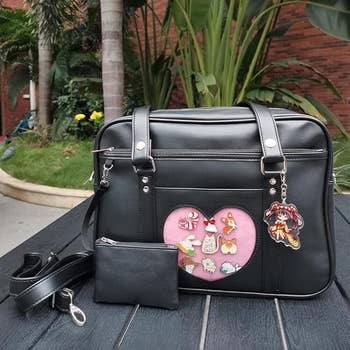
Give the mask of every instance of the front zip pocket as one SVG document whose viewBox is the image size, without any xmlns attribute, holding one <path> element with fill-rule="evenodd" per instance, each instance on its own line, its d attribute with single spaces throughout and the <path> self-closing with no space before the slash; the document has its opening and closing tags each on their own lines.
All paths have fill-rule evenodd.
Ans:
<svg viewBox="0 0 350 350">
<path fill-rule="evenodd" d="M 257 149 L 209 149 L 205 150 L 197 149 L 154 149 L 152 152 L 152 156 L 156 159 L 259 159 L 263 156 L 261 150 Z M 312 149 L 302 148 L 300 149 L 285 149 L 283 152 L 286 158 L 318 158 L 327 156 L 327 151 L 324 149 Z M 110 147 L 108 150 L 101 150 L 102 155 L 100 155 L 101 158 L 120 159 L 127 159 L 131 158 L 131 149 Z"/>
</svg>

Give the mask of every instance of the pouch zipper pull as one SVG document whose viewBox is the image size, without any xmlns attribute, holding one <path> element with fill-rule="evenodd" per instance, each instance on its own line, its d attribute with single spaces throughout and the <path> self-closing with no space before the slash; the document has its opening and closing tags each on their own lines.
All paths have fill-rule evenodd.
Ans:
<svg viewBox="0 0 350 350">
<path fill-rule="evenodd" d="M 102 149 L 94 150 L 90 151 L 93 153 L 96 153 L 108 151 L 112 151 L 116 149 L 115 148 L 114 146 L 112 147 Z"/>
<path fill-rule="evenodd" d="M 117 246 L 118 242 L 115 241 L 111 239 L 105 237 L 101 237 L 100 240 L 105 243 L 110 245 Z"/>
<path fill-rule="evenodd" d="M 86 184 L 93 181 L 94 176 L 94 172 L 93 170 L 91 174 L 83 184 L 83 185 L 87 185 Z"/>
</svg>

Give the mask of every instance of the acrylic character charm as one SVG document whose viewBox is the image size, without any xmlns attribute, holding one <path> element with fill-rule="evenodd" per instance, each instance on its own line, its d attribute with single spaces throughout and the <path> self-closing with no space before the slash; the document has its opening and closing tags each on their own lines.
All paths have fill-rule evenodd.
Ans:
<svg viewBox="0 0 350 350">
<path fill-rule="evenodd" d="M 268 226 L 268 231 L 272 239 L 278 243 L 283 243 L 286 247 L 290 247 L 296 250 L 300 248 L 300 243 L 299 232 L 304 224 L 302 216 L 298 212 L 298 210 L 294 204 L 291 204 L 275 202 L 271 204 L 269 209 L 265 211 L 264 216 L 264 220 Z"/>
<path fill-rule="evenodd" d="M 235 221 L 231 212 L 228 212 L 227 216 L 226 217 L 222 217 L 221 220 L 225 225 L 224 229 L 223 227 L 223 232 L 226 234 L 230 234 L 233 230 L 237 229 L 237 225 L 236 225 Z"/>
</svg>

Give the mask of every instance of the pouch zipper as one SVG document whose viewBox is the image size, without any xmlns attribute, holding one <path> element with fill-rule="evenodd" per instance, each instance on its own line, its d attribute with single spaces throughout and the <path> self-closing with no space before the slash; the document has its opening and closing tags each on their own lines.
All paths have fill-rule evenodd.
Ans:
<svg viewBox="0 0 350 350">
<path fill-rule="evenodd" d="M 106 237 L 102 237 L 96 240 L 96 245 L 118 246 L 121 247 L 134 248 L 155 249 L 162 249 L 166 248 L 171 249 L 176 249 L 178 248 L 174 245 L 163 243 L 155 243 L 157 244 L 147 243 L 144 244 L 140 243 L 132 243 L 116 241 Z"/>
<path fill-rule="evenodd" d="M 213 150 L 187 149 L 183 150 L 179 149 L 152 149 L 152 155 L 155 159 L 170 158 L 219 158 L 229 159 L 259 158 L 262 156 L 262 152 L 257 149 L 244 150 L 240 149 L 232 150 Z M 314 156 L 316 157 L 323 154 L 328 154 L 324 149 L 287 149 L 283 151 L 286 157 L 301 156 L 301 157 Z M 120 149 L 114 148 L 113 150 L 103 151 L 103 158 L 121 159 L 130 158 L 131 156 L 131 149 Z"/>
</svg>

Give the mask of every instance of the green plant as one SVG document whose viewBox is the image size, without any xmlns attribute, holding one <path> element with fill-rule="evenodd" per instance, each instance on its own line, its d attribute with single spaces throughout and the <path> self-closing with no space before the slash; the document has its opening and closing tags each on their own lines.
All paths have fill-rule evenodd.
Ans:
<svg viewBox="0 0 350 350">
<path fill-rule="evenodd" d="M 144 103 L 158 109 L 167 107 L 170 99 L 176 77 L 172 70 L 173 62 L 174 58 L 166 53 L 170 45 L 169 40 L 169 26 L 167 12 L 161 21 L 154 10 L 154 1 L 151 0 L 134 12 L 132 16 L 136 35 L 136 39 L 139 57 L 143 85 Z M 140 25 L 137 18 L 139 14 L 141 25 Z M 149 25 L 151 28 L 151 35 L 149 32 Z M 150 38 L 152 38 L 152 48 L 150 42 Z M 158 26 L 162 29 L 157 30 Z M 143 40 L 141 37 L 143 33 Z"/>
<path fill-rule="evenodd" d="M 350 190 L 350 141 L 344 137 L 338 137 L 333 139 L 334 155 L 334 166 L 335 184 L 335 188 L 337 192 L 341 193 L 343 189 Z"/>
<path fill-rule="evenodd" d="M 57 140 L 69 137 L 69 135 L 74 135 L 81 138 L 94 136 L 97 132 L 101 125 L 102 119 L 97 123 L 86 122 L 80 123 L 73 118 L 78 114 L 83 114 L 88 118 L 95 111 L 99 111 L 103 110 L 102 94 L 91 92 L 89 87 L 85 86 L 84 81 L 72 80 L 66 84 L 61 95 L 54 101 L 56 107 L 51 132 L 52 139 Z"/>
<path fill-rule="evenodd" d="M 303 81 L 322 85 L 340 98 L 340 93 L 331 81 L 317 69 L 301 61 L 290 58 L 271 62 L 267 61 L 271 38 L 283 35 L 298 19 L 280 27 L 276 26 L 280 8 L 289 4 L 302 3 L 312 3 L 303 1 L 259 0 L 240 0 L 234 1 L 206 0 L 173 0 L 170 5 L 170 9 L 176 29 L 179 46 L 177 50 L 172 50 L 178 64 L 177 67 L 188 107 L 203 106 L 228 106 L 239 103 L 246 99 L 281 105 L 293 105 L 325 122 L 329 120 L 335 123 L 344 132 L 340 124 L 324 105 L 313 96 L 295 92 L 295 88 L 299 89 Z M 292 65 L 297 65 L 309 74 L 290 76 L 280 76 L 274 79 L 268 78 L 275 69 L 282 66 L 284 70 Z M 330 10 L 329 6 L 325 8 Z"/>
</svg>

